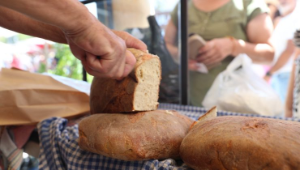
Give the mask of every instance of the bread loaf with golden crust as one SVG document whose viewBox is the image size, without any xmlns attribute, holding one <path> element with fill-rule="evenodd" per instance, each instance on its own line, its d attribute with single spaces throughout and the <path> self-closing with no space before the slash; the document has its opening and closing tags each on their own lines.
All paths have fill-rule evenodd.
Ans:
<svg viewBox="0 0 300 170">
<path fill-rule="evenodd" d="M 282 170 L 293 170 L 300 169 L 300 123 L 296 122 L 282 120 L 262 118 L 254 118 L 235 116 L 222 116 L 198 122 L 189 132 L 182 142 L 180 149 L 180 156 L 187 165 L 195 169 L 211 169 L 226 170 L 247 169 Z"/>
<path fill-rule="evenodd" d="M 175 158 L 179 158 L 179 150 L 181 142 L 187 133 L 189 128 L 194 121 L 189 118 L 182 115 L 175 111 L 167 110 L 157 110 L 155 111 L 143 112 L 127 114 L 112 113 L 110 114 L 94 114 L 82 120 L 79 124 L 79 145 L 82 149 L 110 157 L 123 160 L 139 160 L 156 159 Z"/>
</svg>

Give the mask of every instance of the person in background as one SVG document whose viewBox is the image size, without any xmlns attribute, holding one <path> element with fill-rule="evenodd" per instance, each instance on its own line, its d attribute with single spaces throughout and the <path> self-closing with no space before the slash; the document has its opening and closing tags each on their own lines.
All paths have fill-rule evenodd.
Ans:
<svg viewBox="0 0 300 170">
<path fill-rule="evenodd" d="M 274 52 L 273 48 L 270 44 L 270 37 L 273 30 L 272 20 L 268 14 L 268 8 L 264 1 L 258 0 L 192 0 L 188 2 L 188 34 L 194 33 L 199 35 L 206 41 L 206 45 L 199 50 L 196 60 L 189 60 L 190 75 L 189 80 L 189 88 L 190 104 L 197 106 L 202 106 L 202 102 L 207 92 L 211 86 L 214 80 L 219 73 L 225 70 L 234 57 L 242 53 L 246 53 L 254 62 L 264 64 L 270 63 L 273 59 Z M 176 6 L 171 15 L 171 19 L 166 27 L 165 38 L 166 44 L 175 61 L 178 60 L 178 51 L 176 39 L 178 30 L 178 20 L 177 16 L 178 6 Z M 197 63 L 202 63 L 206 65 L 206 67 L 210 68 L 207 74 L 198 72 L 196 67 Z"/>
<path fill-rule="evenodd" d="M 278 0 L 265 0 L 266 3 L 269 9 L 269 14 L 273 22 L 274 27 L 276 27 L 277 24 L 279 20 L 280 16 L 280 12 L 278 8 L 279 4 Z"/>
<path fill-rule="evenodd" d="M 280 4 L 279 3 L 279 8 L 281 15 L 273 33 L 271 39 L 272 45 L 274 46 L 275 52 L 274 59 L 270 69 L 267 72 L 265 76 L 265 80 L 270 81 L 270 83 L 273 88 L 281 98 L 282 102 L 285 102 L 290 75 L 292 68 L 293 62 L 293 58 L 296 49 L 294 44 L 292 40 L 294 33 L 300 25 L 299 21 L 300 11 L 300 5 L 297 0 L 279 0 Z"/>
<path fill-rule="evenodd" d="M 118 79 L 120 79 L 128 75 L 134 67 L 136 61 L 134 56 L 126 48 L 130 47 L 142 50 L 147 50 L 146 44 L 134 38 L 127 33 L 118 31 L 113 31 L 109 29 L 100 22 L 91 14 L 85 6 L 78 1 L 70 0 L 57 0 L 45 1 L 33 0 L 29 1 L 23 0 L 0 0 L 0 26 L 18 32 L 50 40 L 61 43 L 68 43 L 72 52 L 82 63 L 86 71 L 90 74 L 99 77 L 108 77 Z"/>
<path fill-rule="evenodd" d="M 294 62 L 292 66 L 292 69 L 289 81 L 286 100 L 285 105 L 285 116 L 288 117 L 295 117 L 300 118 L 300 107 L 299 109 L 300 103 L 299 105 L 300 99 L 300 53 L 300 31 L 296 31 L 295 34 L 294 38 L 294 42 L 296 46 L 295 55 L 293 56 Z"/>
</svg>

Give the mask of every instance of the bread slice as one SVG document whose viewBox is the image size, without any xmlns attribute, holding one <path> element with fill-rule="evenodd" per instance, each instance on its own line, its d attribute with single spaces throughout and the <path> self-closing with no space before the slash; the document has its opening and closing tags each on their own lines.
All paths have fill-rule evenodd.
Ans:
<svg viewBox="0 0 300 170">
<path fill-rule="evenodd" d="M 94 114 L 82 120 L 79 124 L 79 145 L 81 149 L 118 159 L 125 160 L 139 160 L 156 159 L 179 158 L 179 150 L 181 142 L 187 133 L 190 126 L 193 122 L 191 119 L 172 110 L 155 110 L 155 111 L 132 113 L 128 114 L 115 113 L 107 114 Z"/>
<path fill-rule="evenodd" d="M 189 57 L 189 59 L 196 60 L 198 54 L 200 49 L 206 45 L 206 41 L 199 35 L 197 34 L 193 34 L 195 35 L 191 35 L 188 39 Z"/>
<path fill-rule="evenodd" d="M 95 77 L 92 83 L 90 97 L 90 105 L 92 114 L 97 113 L 117 113 L 124 112 L 145 111 L 156 110 L 158 106 L 158 102 L 159 86 L 161 78 L 161 65 L 159 57 L 139 50 L 133 49 L 127 49 L 133 53 L 136 58 L 136 64 L 134 69 L 129 76 L 120 81 L 112 79 L 104 78 L 97 78 Z"/>
<path fill-rule="evenodd" d="M 217 107 L 215 106 L 209 110 L 203 115 L 199 117 L 197 121 L 196 121 L 191 125 L 190 129 L 194 127 L 197 123 L 202 122 L 206 120 L 207 120 L 217 117 Z"/>
</svg>

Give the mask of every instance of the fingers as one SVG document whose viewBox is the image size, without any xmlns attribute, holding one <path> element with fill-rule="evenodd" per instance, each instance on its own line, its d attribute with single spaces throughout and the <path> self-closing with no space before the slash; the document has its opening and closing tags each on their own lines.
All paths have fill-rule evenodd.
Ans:
<svg viewBox="0 0 300 170">
<path fill-rule="evenodd" d="M 204 53 L 197 58 L 197 61 L 206 65 L 207 65 L 207 66 L 212 64 L 218 62 L 219 58 L 221 61 L 220 53 L 219 55 L 218 50 L 215 49 L 211 49 L 209 50 L 205 53 Z"/>
<path fill-rule="evenodd" d="M 100 73 L 91 69 L 88 65 L 86 60 L 85 59 L 84 57 L 81 61 L 82 64 L 87 73 L 96 77 L 104 77 L 103 74 Z"/>
<path fill-rule="evenodd" d="M 210 59 L 216 57 L 214 56 L 218 55 L 216 50 L 212 49 L 210 50 L 206 51 L 208 52 L 202 53 L 198 58 L 197 56 L 197 61 L 200 62 L 204 62 L 210 60 Z"/>
<path fill-rule="evenodd" d="M 210 41 L 210 42 L 207 43 L 204 47 L 200 48 L 199 53 L 197 57 L 197 61 L 203 63 L 208 60 L 215 55 L 216 55 L 216 50 L 214 48 L 214 43 Z"/>
<path fill-rule="evenodd" d="M 136 60 L 135 56 L 129 51 L 127 49 L 126 54 L 125 62 L 125 66 L 123 74 L 122 78 L 123 77 L 125 77 L 129 75 L 132 70 L 133 70 L 135 66 Z"/>
<path fill-rule="evenodd" d="M 71 50 L 71 51 L 75 57 L 79 59 L 80 60 L 82 60 L 85 56 L 85 52 L 81 49 L 76 46 L 76 45 L 71 42 L 69 42 L 69 46 Z"/>
<path fill-rule="evenodd" d="M 95 35 L 87 34 L 81 37 L 83 39 L 77 38 L 70 39 L 69 44 L 73 54 L 79 59 L 80 59 L 84 67 L 88 73 L 97 77 L 104 77 L 116 79 L 120 79 L 126 76 L 131 72 L 135 65 L 136 59 L 132 53 L 125 49 L 129 47 L 139 49 L 145 51 L 147 50 L 147 46 L 141 41 L 135 38 L 129 34 L 125 32 L 117 31 L 109 31 L 112 35 L 106 34 L 103 38 Z"/>
<path fill-rule="evenodd" d="M 189 60 L 188 62 L 188 66 L 189 70 L 196 71 L 198 70 L 197 61 L 195 60 Z"/>
<path fill-rule="evenodd" d="M 145 43 L 129 34 L 129 33 L 121 31 L 113 31 L 114 33 L 125 41 L 127 48 L 134 48 L 139 49 L 143 51 L 146 51 L 147 49 L 147 47 Z"/>
<path fill-rule="evenodd" d="M 220 44 L 221 40 L 223 43 L 223 40 L 221 39 L 215 39 L 217 40 L 212 40 L 207 43 L 206 46 L 205 46 L 199 50 L 199 57 L 197 57 L 197 61 L 201 63 L 203 63 L 207 66 L 213 66 L 223 60 L 227 55 L 223 47 L 225 46 L 224 44 Z"/>
<path fill-rule="evenodd" d="M 211 50 L 214 46 L 214 42 L 212 41 L 208 41 L 210 42 L 207 42 L 205 46 L 201 48 L 200 47 L 199 54 L 207 53 L 206 52 Z"/>
<path fill-rule="evenodd" d="M 114 79 L 118 79 L 122 78 L 125 65 L 125 57 L 124 60 L 120 60 L 120 62 L 112 60 L 109 60 L 101 58 L 89 53 L 86 53 L 86 57 L 82 60 L 81 60 L 84 67 L 88 73 L 97 77 L 105 77 Z"/>
<path fill-rule="evenodd" d="M 95 56 L 89 53 L 85 53 L 86 57 L 85 57 L 81 60 L 84 67 L 87 72 L 88 73 L 94 76 L 99 77 L 104 77 L 121 80 L 123 78 L 129 75 L 131 71 L 132 71 L 134 67 L 136 62 L 136 58 L 134 56 L 131 52 L 127 50 L 123 62 L 122 60 L 116 61 L 112 61 L 103 59 L 100 57 Z"/>
</svg>

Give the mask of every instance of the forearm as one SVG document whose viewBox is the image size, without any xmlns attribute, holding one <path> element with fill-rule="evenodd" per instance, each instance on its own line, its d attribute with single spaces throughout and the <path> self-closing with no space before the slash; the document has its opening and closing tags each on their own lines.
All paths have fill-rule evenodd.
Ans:
<svg viewBox="0 0 300 170">
<path fill-rule="evenodd" d="M 13 10 L 3 7 L 0 6 L 0 26 L 8 29 L 11 30 L 25 34 L 42 38 L 61 43 L 67 43 L 67 42 L 63 33 L 60 29 L 51 25 L 46 24 L 33 19 L 26 16 Z"/>
<path fill-rule="evenodd" d="M 165 33 L 164 40 L 166 44 L 166 46 L 173 59 L 176 63 L 179 63 L 180 61 L 179 57 L 178 48 L 176 44 L 177 27 L 176 27 L 172 21 L 173 20 L 169 20 L 169 21 L 166 27 Z"/>
<path fill-rule="evenodd" d="M 179 61 L 180 59 L 179 60 L 178 48 L 175 46 L 171 44 L 167 43 L 166 42 L 166 46 L 173 59 L 176 63 L 177 63 L 181 62 Z"/>
<path fill-rule="evenodd" d="M 293 110 L 293 92 L 294 86 L 295 70 L 295 65 L 297 64 L 293 64 L 293 66 L 290 78 L 289 83 L 287 94 L 285 105 L 285 116 L 288 117 L 292 117 L 293 115 L 292 116 Z"/>
<path fill-rule="evenodd" d="M 251 58 L 253 62 L 261 64 L 270 64 L 273 60 L 274 54 L 274 50 L 272 46 L 266 43 L 262 44 L 255 44 L 243 41 L 244 40 L 236 40 L 235 45 L 234 55 L 236 56 L 236 55 L 244 53 L 246 54 Z"/>
<path fill-rule="evenodd" d="M 276 63 L 274 65 L 269 71 L 271 73 L 273 73 L 277 71 L 285 65 L 288 61 L 292 55 L 291 53 L 285 52 L 278 58 L 278 59 Z"/>
<path fill-rule="evenodd" d="M 1 0 L 0 5 L 11 9 L 17 11 L 42 22 L 48 24 L 55 26 L 65 31 L 70 32 L 76 32 L 83 28 L 88 26 L 89 22 L 93 22 L 95 19 L 89 12 L 85 6 L 78 1 L 74 0 L 53 0 L 49 1 L 29 0 L 31 1 L 25 0 Z"/>
</svg>

